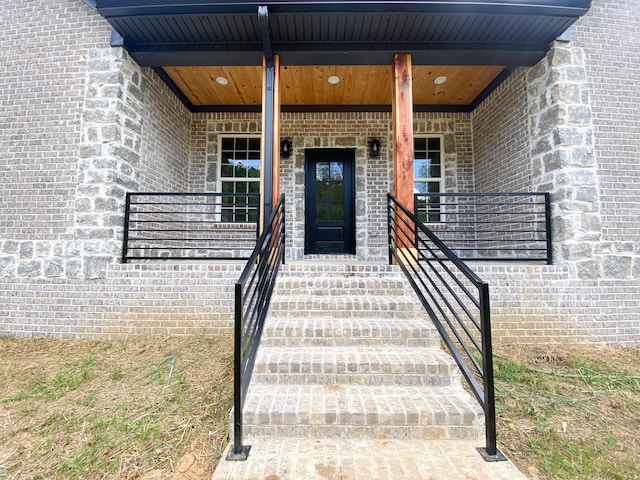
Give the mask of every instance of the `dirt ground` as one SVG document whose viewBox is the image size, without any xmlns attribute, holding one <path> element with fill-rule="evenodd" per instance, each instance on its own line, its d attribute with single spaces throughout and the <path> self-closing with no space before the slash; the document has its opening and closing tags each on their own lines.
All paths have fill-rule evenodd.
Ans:
<svg viewBox="0 0 640 480">
<path fill-rule="evenodd" d="M 100 342 L 43 338 L 20 339 L 0 337 L 0 478 L 76 478 L 80 479 L 109 478 L 157 480 L 168 478 L 179 480 L 210 478 L 226 441 L 228 415 L 232 401 L 232 342 L 230 337 L 137 337 L 126 341 Z"/>
<path fill-rule="evenodd" d="M 228 436 L 228 415 L 232 402 L 232 342 L 230 337 L 195 336 L 191 337 L 139 337 L 115 341 L 95 341 L 0 337 L 0 479 L 102 479 L 185 480 L 210 479 Z M 531 479 L 640 479 L 640 350 L 586 346 L 525 347 L 500 347 L 495 359 L 499 446 Z"/>
</svg>

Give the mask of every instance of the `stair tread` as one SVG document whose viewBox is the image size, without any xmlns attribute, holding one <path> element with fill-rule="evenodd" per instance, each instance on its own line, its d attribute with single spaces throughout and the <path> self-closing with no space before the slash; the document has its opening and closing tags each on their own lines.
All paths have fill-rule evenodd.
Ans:
<svg viewBox="0 0 640 480">
<path fill-rule="evenodd" d="M 473 425 L 482 419 L 482 408 L 461 387 L 457 386 L 395 386 L 391 388 L 383 386 L 339 385 L 267 385 L 258 383 L 252 385 L 246 400 L 244 417 L 247 423 L 264 423 L 277 424 L 281 423 L 310 424 L 323 423 L 327 421 L 331 424 L 348 424 L 352 421 L 356 424 L 387 425 L 449 425 Z"/>
<path fill-rule="evenodd" d="M 329 363 L 342 362 L 342 366 L 349 365 L 359 366 L 374 365 L 406 365 L 441 366 L 446 369 L 457 366 L 453 359 L 440 349 L 433 347 L 388 347 L 382 350 L 378 347 L 366 346 L 342 347 L 328 346 L 330 347 L 270 347 L 259 352 L 256 361 L 256 366 L 261 364 L 268 365 L 274 365 L 280 362 L 292 363 L 299 362 Z M 358 370 L 363 373 L 367 371 Z"/>
<path fill-rule="evenodd" d="M 273 332 L 280 329 L 287 329 L 287 336 L 299 332 L 308 335 L 318 334 L 324 336 L 327 332 L 339 329 L 352 334 L 358 331 L 362 334 L 384 336 L 405 334 L 421 332 L 427 333 L 437 331 L 429 319 L 421 318 L 372 318 L 342 317 L 338 316 L 325 318 L 321 317 L 299 317 L 295 316 L 283 317 L 272 315 L 270 310 L 270 314 L 265 324 L 265 332 Z"/>
</svg>

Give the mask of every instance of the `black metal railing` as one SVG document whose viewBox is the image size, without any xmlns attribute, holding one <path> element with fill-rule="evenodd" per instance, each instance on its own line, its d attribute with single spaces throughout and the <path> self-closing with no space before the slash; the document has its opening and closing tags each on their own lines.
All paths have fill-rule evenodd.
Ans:
<svg viewBox="0 0 640 480">
<path fill-rule="evenodd" d="M 258 237 L 260 220 L 259 194 L 207 193 L 153 193 L 131 192 L 126 195 L 124 231 L 122 253 L 122 262 L 126 263 L 131 260 L 214 260 L 248 259 Z"/>
<path fill-rule="evenodd" d="M 485 428 L 486 446 L 478 449 L 488 462 L 505 459 L 496 446 L 496 424 L 489 296 L 489 285 L 484 282 L 408 209 L 397 201 L 392 195 L 388 195 L 389 263 L 397 263 L 402 269 L 459 367 L 472 392 L 482 406 L 485 414 Z"/>
<path fill-rule="evenodd" d="M 285 255 L 285 206 L 284 195 L 282 195 L 262 233 L 248 262 L 235 286 L 234 366 L 234 402 L 233 425 L 233 442 L 226 460 L 246 460 L 250 447 L 243 444 L 243 408 L 250 381 L 255 359 L 271 297 L 280 265 L 284 263 Z"/>
<path fill-rule="evenodd" d="M 552 264 L 550 194 L 546 193 L 423 193 L 414 195 L 415 214 L 421 222 L 429 224 L 432 229 L 437 230 L 439 238 L 461 259 L 468 260 L 537 261 Z"/>
</svg>

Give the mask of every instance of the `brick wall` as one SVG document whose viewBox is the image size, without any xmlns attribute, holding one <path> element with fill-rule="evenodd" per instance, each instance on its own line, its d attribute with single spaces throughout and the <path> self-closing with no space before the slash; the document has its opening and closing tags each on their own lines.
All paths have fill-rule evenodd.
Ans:
<svg viewBox="0 0 640 480">
<path fill-rule="evenodd" d="M 640 125 L 637 121 L 639 49 L 636 44 L 640 15 L 634 2 L 594 0 L 591 11 L 574 26 L 572 42 L 555 42 L 547 56 L 534 68 L 518 70 L 472 114 L 476 187 L 480 190 L 489 185 L 504 184 L 552 193 L 555 264 L 550 266 L 481 264 L 473 267 L 491 286 L 492 314 L 496 340 L 503 343 L 513 342 L 544 343 L 585 341 L 634 345 L 640 343 L 640 250 L 638 246 L 638 225 L 632 219 L 638 210 L 638 139 Z M 500 166 L 499 170 L 492 169 L 490 162 Z"/>
<path fill-rule="evenodd" d="M 139 189 L 143 191 L 158 192 L 170 192 L 203 191 L 192 187 L 192 178 L 190 164 L 192 153 L 192 135 L 191 114 L 187 109 L 151 69 L 143 69 L 144 114 L 142 128 L 140 167 L 138 169 Z"/>
<path fill-rule="evenodd" d="M 287 197 L 288 257 L 295 259 L 302 259 L 304 250 L 304 157 L 306 148 L 354 148 L 356 152 L 356 248 L 358 258 L 362 260 L 382 260 L 387 257 L 386 216 L 386 193 L 391 191 L 392 175 L 390 156 L 391 142 L 391 119 L 389 113 L 318 113 L 314 114 L 284 113 L 281 120 L 281 137 L 292 139 L 292 153 L 289 158 L 281 160 L 281 190 Z M 210 113 L 194 115 L 192 130 L 194 137 L 192 148 L 192 185 L 196 185 L 203 177 L 205 190 L 214 192 L 218 187 L 218 134 L 259 134 L 261 130 L 261 119 L 259 114 L 243 113 Z M 439 134 L 443 136 L 446 188 L 451 191 L 461 188 L 472 189 L 472 175 L 471 128 L 468 114 L 450 114 L 422 113 L 415 115 L 414 127 L 416 134 Z M 368 155 L 368 140 L 373 137 L 379 137 L 382 143 L 381 156 L 373 158 Z"/>
<path fill-rule="evenodd" d="M 640 9 L 637 0 L 592 0 L 592 6 L 589 12 L 572 27 L 573 43 L 580 45 L 584 52 L 588 80 L 591 86 L 591 99 L 601 201 L 601 212 L 603 240 L 607 242 L 635 242 L 638 255 L 637 243 L 640 238 L 640 223 L 637 216 L 640 211 L 640 170 L 639 166 L 640 150 L 640 54 Z"/>
<path fill-rule="evenodd" d="M 2 76 L 0 91 L 0 164 L 1 171 L 0 194 L 3 204 L 0 214 L 0 239 L 25 240 L 68 240 L 73 238 L 73 225 L 77 179 L 77 167 L 81 135 L 81 121 L 85 91 L 86 58 L 90 49 L 98 45 L 108 47 L 110 29 L 100 17 L 81 1 L 65 0 L 54 2 L 47 0 L 34 0 L 27 2 L 3 2 L 0 12 L 0 57 Z"/>
<path fill-rule="evenodd" d="M 523 192 L 532 191 L 531 168 L 529 153 L 529 125 L 527 99 L 524 93 L 526 89 L 526 69 L 522 68 L 512 74 L 491 96 L 490 100 L 484 102 L 471 113 L 471 121 L 473 128 L 473 163 L 475 186 L 470 190 L 480 192 Z"/>
<path fill-rule="evenodd" d="M 109 48 L 110 27 L 80 0 L 36 0 L 29 2 L 9 2 L 0 13 L 3 78 L 0 90 L 0 162 L 3 176 L 0 191 L 6 206 L 0 211 L 0 333 L 104 336 L 137 333 L 184 333 L 229 331 L 231 324 L 231 285 L 241 265 L 118 265 L 124 192 L 131 190 L 216 190 L 219 134 L 260 133 L 260 115 L 244 113 L 190 114 L 150 69 L 138 67 L 123 50 Z M 491 283 L 494 326 L 498 342 L 550 342 L 587 341 L 634 344 L 640 340 L 640 249 L 638 245 L 638 156 L 640 84 L 637 80 L 639 14 L 633 1 L 593 0 L 592 11 L 573 28 L 574 40 L 567 44 L 555 43 L 549 55 L 534 68 L 518 70 L 472 114 L 415 114 L 414 133 L 443 136 L 446 191 L 547 190 L 553 191 L 556 266 L 477 264 L 477 273 Z M 391 126 L 389 113 L 286 114 L 282 118 L 282 136 L 293 139 L 293 155 L 282 162 L 282 191 L 288 195 L 289 257 L 301 259 L 304 245 L 304 150 L 318 147 L 356 148 L 357 257 L 363 261 L 386 258 L 385 193 L 391 189 Z M 382 139 L 382 156 L 369 158 L 366 141 L 374 136 Z M 14 22 L 14 18 L 29 18 L 29 23 Z"/>
<path fill-rule="evenodd" d="M 243 264 L 170 265 L 163 264 L 111 264 L 104 278 L 94 280 L 50 278 L 0 278 L 0 335 L 43 335 L 63 337 L 74 336 L 89 338 L 117 337 L 140 334 L 209 334 L 230 333 L 233 323 L 233 285 L 240 275 Z"/>
</svg>

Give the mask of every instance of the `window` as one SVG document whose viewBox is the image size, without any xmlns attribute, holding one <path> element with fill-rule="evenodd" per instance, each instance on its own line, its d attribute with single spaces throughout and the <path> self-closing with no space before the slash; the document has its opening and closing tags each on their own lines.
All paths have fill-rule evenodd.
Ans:
<svg viewBox="0 0 640 480">
<path fill-rule="evenodd" d="M 426 223 L 441 222 L 441 217 L 442 213 L 440 196 L 436 195 L 426 195 L 427 194 L 437 194 L 442 192 L 442 174 L 441 137 L 423 137 L 421 138 L 414 138 L 414 193 L 419 194 L 426 194 L 416 198 L 416 214 L 421 221 Z"/>
<path fill-rule="evenodd" d="M 220 160 L 220 189 L 221 193 L 236 194 L 222 197 L 221 221 L 226 222 L 242 223 L 247 222 L 256 222 L 258 217 L 259 203 L 259 197 L 247 197 L 246 194 L 260 194 L 260 173 L 261 169 L 260 150 L 260 137 L 221 137 Z"/>
</svg>

